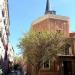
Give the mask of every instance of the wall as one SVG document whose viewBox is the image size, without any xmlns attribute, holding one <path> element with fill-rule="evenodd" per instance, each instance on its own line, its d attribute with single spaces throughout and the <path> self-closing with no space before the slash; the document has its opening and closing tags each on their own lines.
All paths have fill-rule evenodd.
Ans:
<svg viewBox="0 0 75 75">
<path fill-rule="evenodd" d="M 68 18 L 66 21 L 64 18 L 64 20 L 60 18 L 61 19 L 58 19 L 54 17 L 55 18 L 47 18 L 41 21 L 38 21 L 36 24 L 35 20 L 33 24 L 32 22 L 32 28 L 31 29 L 35 31 L 48 31 L 52 32 L 56 31 L 64 33 L 65 36 L 69 37 L 69 23 Z M 60 16 L 59 15 L 59 17 L 60 17 Z"/>
</svg>

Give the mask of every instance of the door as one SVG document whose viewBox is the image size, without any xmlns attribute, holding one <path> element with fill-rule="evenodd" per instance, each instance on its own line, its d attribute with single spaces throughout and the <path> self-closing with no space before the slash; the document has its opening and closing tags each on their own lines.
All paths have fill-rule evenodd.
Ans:
<svg viewBox="0 0 75 75">
<path fill-rule="evenodd" d="M 64 75 L 72 75 L 72 61 L 63 61 L 63 65 Z"/>
</svg>

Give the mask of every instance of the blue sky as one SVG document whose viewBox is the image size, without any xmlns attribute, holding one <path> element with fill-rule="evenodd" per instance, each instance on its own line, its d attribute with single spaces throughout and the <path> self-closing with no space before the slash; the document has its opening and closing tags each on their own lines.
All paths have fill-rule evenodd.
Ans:
<svg viewBox="0 0 75 75">
<path fill-rule="evenodd" d="M 8 0 L 9 2 L 9 10 L 10 24 L 10 41 L 14 48 L 16 54 L 17 54 L 21 51 L 17 48 L 17 46 L 19 40 L 23 35 L 25 33 L 30 29 L 32 21 L 33 21 L 39 17 L 44 15 L 46 3 L 46 0 Z M 75 30 L 75 24 L 74 26 L 75 22 L 75 8 L 74 10 L 75 4 L 75 0 L 50 0 L 51 2 L 52 7 L 55 11 L 56 9 L 57 14 L 59 15 L 68 16 L 70 19 L 70 32 L 74 32 Z"/>
</svg>

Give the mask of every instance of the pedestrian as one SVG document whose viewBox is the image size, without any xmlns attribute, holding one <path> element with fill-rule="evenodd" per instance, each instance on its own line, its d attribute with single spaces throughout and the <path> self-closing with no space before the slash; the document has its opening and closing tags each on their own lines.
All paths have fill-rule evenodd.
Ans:
<svg viewBox="0 0 75 75">
<path fill-rule="evenodd" d="M 2 67 L 3 75 L 8 75 L 9 69 L 9 60 L 7 59 L 3 61 Z"/>
</svg>

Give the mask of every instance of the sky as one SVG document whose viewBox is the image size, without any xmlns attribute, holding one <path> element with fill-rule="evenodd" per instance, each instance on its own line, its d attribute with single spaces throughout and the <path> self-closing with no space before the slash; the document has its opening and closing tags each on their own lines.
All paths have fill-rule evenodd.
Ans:
<svg viewBox="0 0 75 75">
<path fill-rule="evenodd" d="M 24 34 L 24 33 L 28 32 L 31 26 L 32 22 L 41 16 L 43 16 L 45 11 L 46 4 L 46 0 L 8 0 L 9 2 L 9 11 L 10 25 L 10 41 L 15 51 L 16 56 L 17 55 L 20 54 L 21 50 L 20 52 L 20 49 L 18 49 L 17 45 L 19 41 L 19 40 Z M 75 4 L 75 0 L 50 0 L 51 8 L 52 9 L 54 9 L 57 13 L 57 15 L 68 16 L 70 19 L 70 27 L 69 31 L 71 32 L 75 32 L 75 24 L 74 26 L 75 22 L 75 8 L 74 10 Z"/>
</svg>

